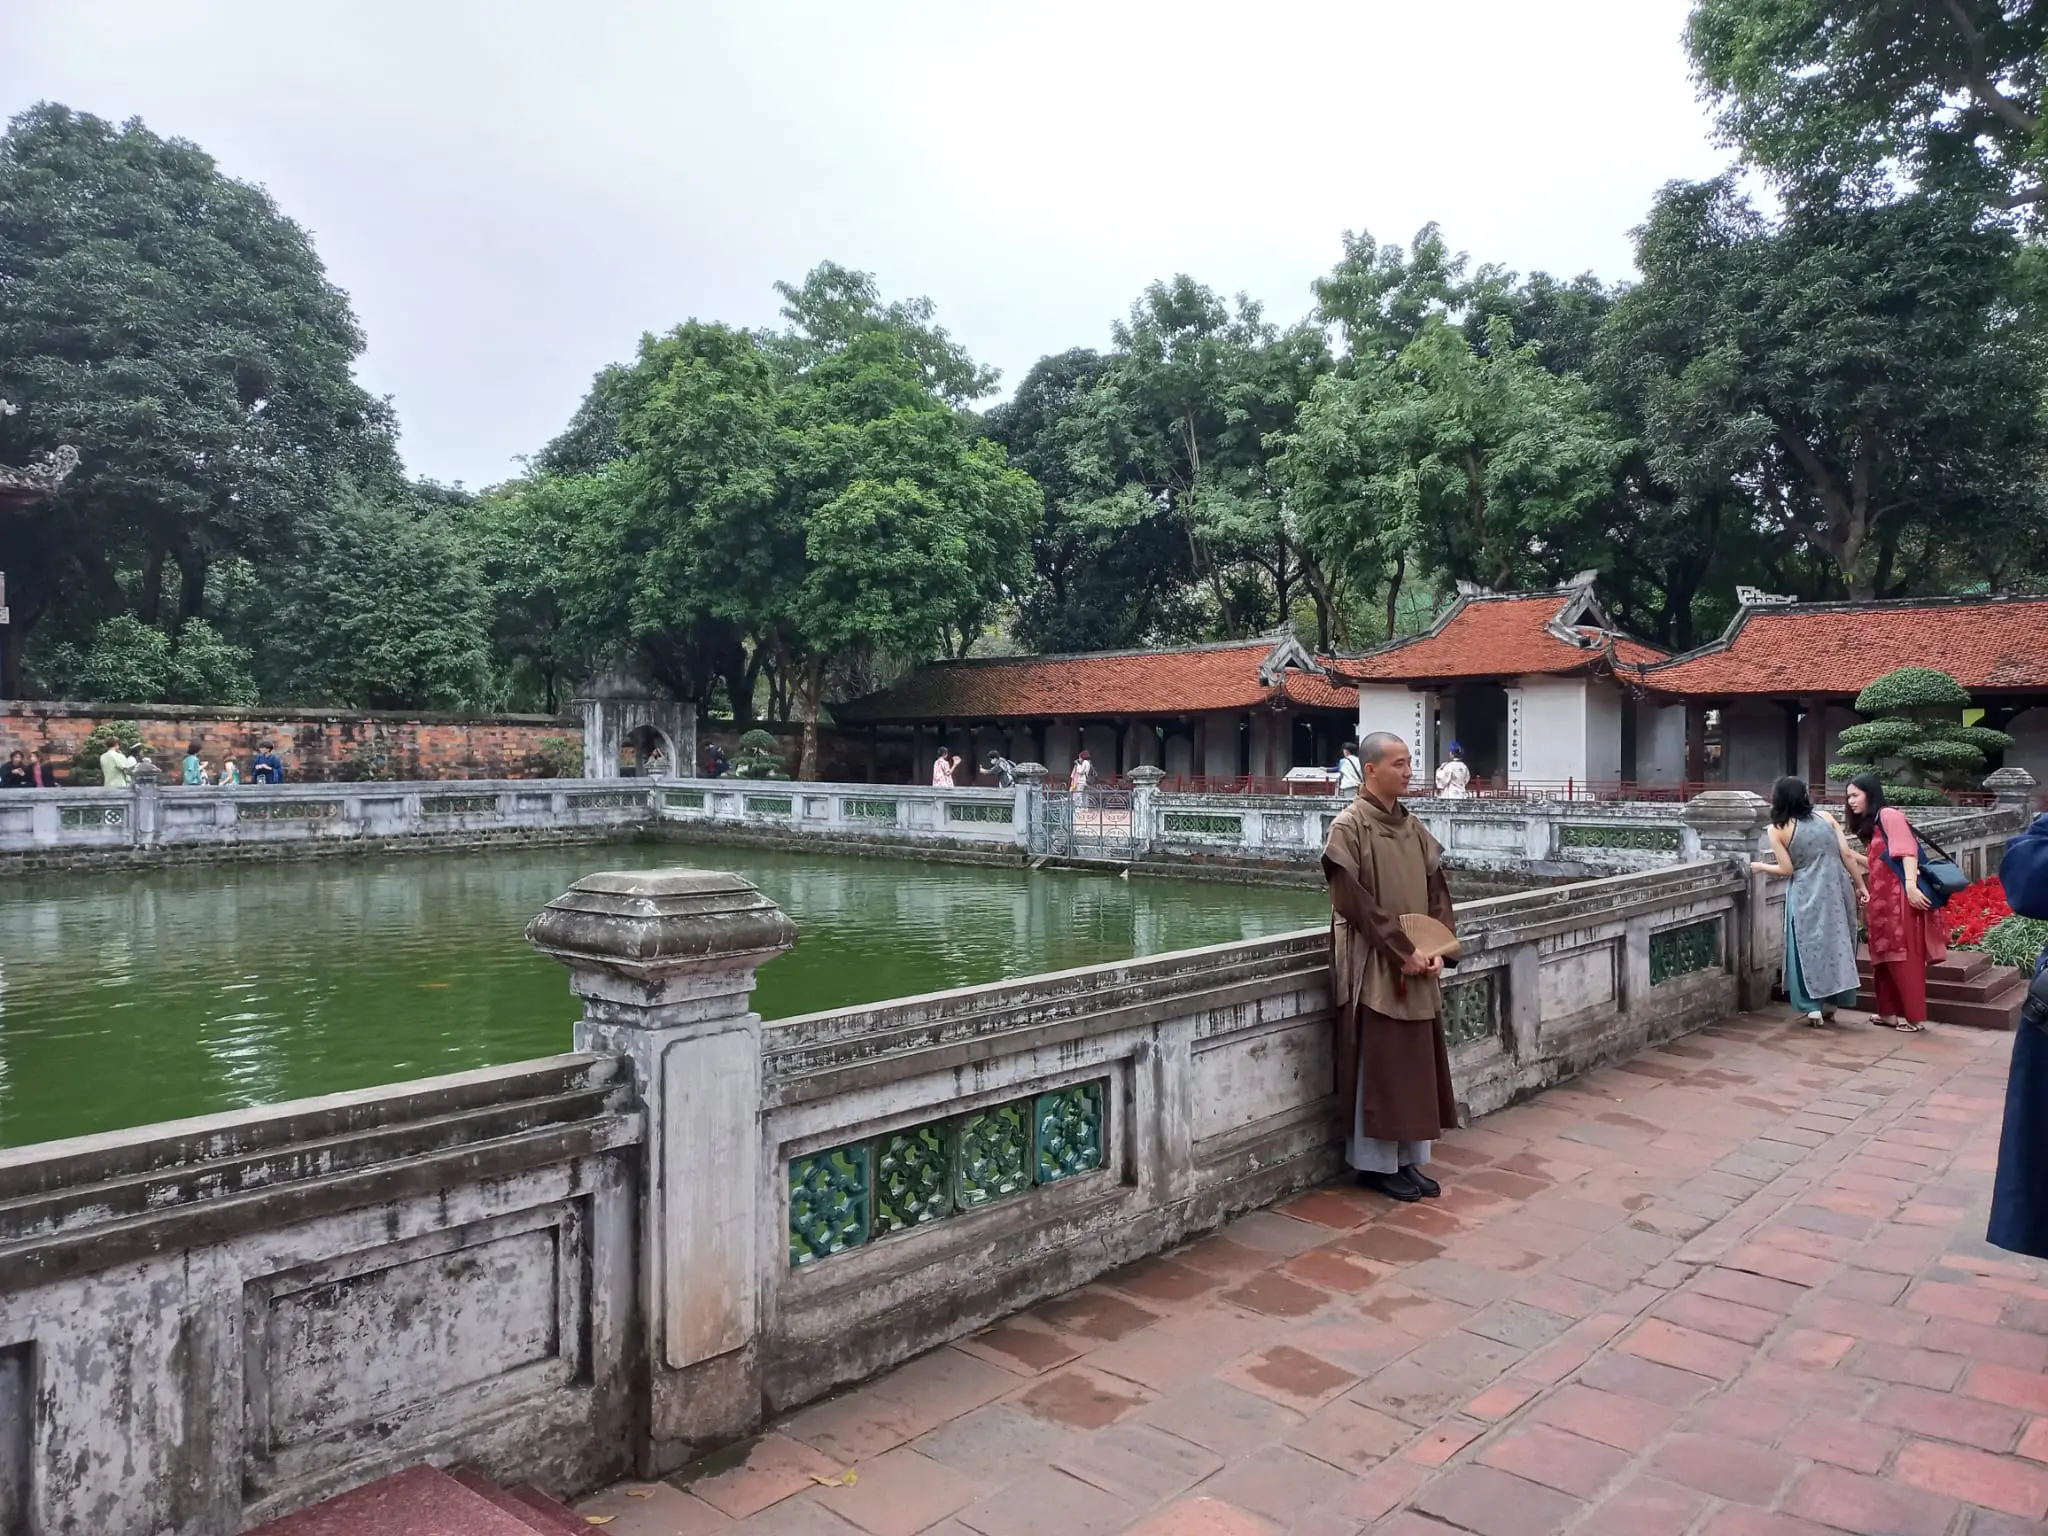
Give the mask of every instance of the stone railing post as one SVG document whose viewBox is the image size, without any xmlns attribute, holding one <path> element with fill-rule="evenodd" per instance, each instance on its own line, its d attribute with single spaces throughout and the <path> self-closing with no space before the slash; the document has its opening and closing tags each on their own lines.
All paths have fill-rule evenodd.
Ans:
<svg viewBox="0 0 2048 1536">
<path fill-rule="evenodd" d="M 1015 817 L 1027 850 L 1035 855 L 1048 852 L 1041 813 L 1048 770 L 1044 765 L 1034 762 L 1015 764 L 1013 772 L 1016 795 Z"/>
<path fill-rule="evenodd" d="M 534 947 L 570 967 L 571 989 L 585 1007 L 574 1033 L 576 1049 L 609 1052 L 629 1060 L 645 1115 L 637 1263 L 647 1375 L 646 1439 L 637 1452 L 642 1476 L 657 1476 L 754 1427 L 760 1414 L 759 1309 L 762 1125 L 761 1017 L 749 1006 L 758 968 L 794 945 L 795 927 L 774 903 L 737 875 L 688 869 L 593 873 L 548 904 L 526 930 Z"/>
<path fill-rule="evenodd" d="M 1128 777 L 1132 785 L 1132 837 L 1135 850 L 1140 854 L 1150 853 L 1157 841 L 1160 785 L 1166 774 L 1158 767 L 1141 765 L 1130 770 Z"/>
<path fill-rule="evenodd" d="M 1702 859 L 1727 861 L 1743 881 L 1729 938 L 1737 984 L 1738 1007 L 1746 1012 L 1761 1008 L 1769 1003 L 1776 973 L 1774 957 L 1779 951 L 1769 932 L 1770 905 L 1765 894 L 1768 877 L 1751 871 L 1750 862 L 1762 856 L 1769 819 L 1769 802 L 1748 791 L 1712 790 L 1694 797 L 1681 811 L 1681 820 L 1696 833 Z"/>
<path fill-rule="evenodd" d="M 131 775 L 133 825 L 130 831 L 130 841 L 135 846 L 146 847 L 155 845 L 159 839 L 161 824 L 161 808 L 160 793 L 162 770 L 152 758 L 143 755 Z"/>
<path fill-rule="evenodd" d="M 2011 766 L 1994 771 L 1984 779 L 1984 788 L 1993 794 L 1995 809 L 2015 817 L 2015 830 L 2024 826 L 2032 814 L 2037 783 L 2032 774 L 2023 768 Z"/>
</svg>

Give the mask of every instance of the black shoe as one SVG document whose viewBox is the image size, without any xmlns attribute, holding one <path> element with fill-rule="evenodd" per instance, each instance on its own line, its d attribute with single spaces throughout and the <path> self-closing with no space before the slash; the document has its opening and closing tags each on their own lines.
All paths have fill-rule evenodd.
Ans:
<svg viewBox="0 0 2048 1536">
<path fill-rule="evenodd" d="M 1409 1176 L 1411 1170 L 1401 1169 L 1392 1174 L 1373 1172 L 1361 1172 L 1357 1175 L 1360 1186 L 1376 1191 L 1402 1203 L 1414 1203 L 1423 1198 L 1423 1191 Z"/>
<path fill-rule="evenodd" d="M 1423 1197 L 1434 1199 L 1441 1195 L 1441 1187 L 1438 1182 L 1424 1174 L 1418 1166 L 1408 1165 L 1399 1170 L 1399 1173 L 1406 1176 L 1420 1192 Z"/>
</svg>

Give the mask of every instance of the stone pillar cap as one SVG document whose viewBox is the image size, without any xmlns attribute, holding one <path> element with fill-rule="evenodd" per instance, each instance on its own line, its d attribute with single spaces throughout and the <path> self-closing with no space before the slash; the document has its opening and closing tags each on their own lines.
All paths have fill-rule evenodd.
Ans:
<svg viewBox="0 0 2048 1536">
<path fill-rule="evenodd" d="M 2001 768 L 1988 775 L 1984 781 L 1985 788 L 1995 792 L 2001 789 L 2012 790 L 2022 790 L 2033 787 L 2037 781 L 2026 769 L 2015 765 Z"/>
<path fill-rule="evenodd" d="M 1045 765 L 1034 762 L 1025 762 L 1014 765 L 1013 777 L 1022 782 L 1039 782 L 1045 780 L 1050 774 Z"/>
<path fill-rule="evenodd" d="M 592 966 L 642 977 L 664 975 L 714 962 L 754 958 L 764 960 L 793 947 L 797 929 L 784 912 L 748 880 L 731 873 L 684 868 L 643 870 L 602 872 L 585 876 L 548 904 L 526 928 L 526 937 L 538 951 L 573 966 Z"/>
<path fill-rule="evenodd" d="M 1129 770 L 1127 777 L 1139 786 L 1155 786 L 1162 781 L 1166 775 L 1163 769 L 1148 765 L 1140 765 Z"/>
<path fill-rule="evenodd" d="M 1742 790 L 1709 790 L 1697 795 L 1683 807 L 1680 813 L 1681 820 L 1699 830 L 1714 830 L 1758 827 L 1768 820 L 1770 803 L 1753 792 Z"/>
</svg>

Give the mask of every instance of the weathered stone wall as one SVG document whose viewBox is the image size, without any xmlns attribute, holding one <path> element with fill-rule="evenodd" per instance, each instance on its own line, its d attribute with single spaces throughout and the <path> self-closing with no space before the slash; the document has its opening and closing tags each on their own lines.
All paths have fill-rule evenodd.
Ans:
<svg viewBox="0 0 2048 1536">
<path fill-rule="evenodd" d="M 472 1462 L 503 1479 L 577 1489 L 625 1473 L 634 1432 L 631 1355 L 638 1121 L 623 1064 L 606 1056 L 573 1056 L 0 1153 L 0 1509 L 13 1517 L 5 1529 L 47 1536 L 222 1536 L 417 1460 Z"/>
<path fill-rule="evenodd" d="M 66 776 L 74 753 L 96 726 L 113 720 L 137 723 L 151 755 L 174 781 L 190 741 L 200 741 L 202 756 L 217 763 L 225 755 L 238 759 L 246 779 L 249 761 L 263 741 L 275 742 L 290 779 L 313 782 L 350 781 L 373 777 L 395 780 L 542 778 L 551 772 L 541 754 L 541 742 L 560 737 L 580 746 L 583 731 L 576 720 L 531 715 L 467 716 L 312 709 L 249 712 L 195 706 L 16 701 L 0 704 L 0 762 L 15 749 L 32 754 L 47 744 Z"/>
</svg>

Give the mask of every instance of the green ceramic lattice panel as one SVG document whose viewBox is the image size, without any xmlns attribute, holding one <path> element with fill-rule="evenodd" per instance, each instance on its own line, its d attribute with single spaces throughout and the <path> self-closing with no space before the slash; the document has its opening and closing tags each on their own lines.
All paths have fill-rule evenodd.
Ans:
<svg viewBox="0 0 2048 1536">
<path fill-rule="evenodd" d="M 954 1173 L 954 1201 L 959 1209 L 969 1209 L 1022 1191 L 1032 1185 L 1032 1101 L 1026 1100 L 996 1106 L 961 1117 L 957 1122 Z"/>
<path fill-rule="evenodd" d="M 833 1149 L 792 1160 L 789 1166 L 790 1191 L 789 1230 L 791 1264 L 799 1266 L 862 1244 L 868 1237 L 870 1204 L 869 1147 L 863 1144 Z"/>
<path fill-rule="evenodd" d="M 876 1237 L 903 1230 L 952 1212 L 948 1126 L 942 1120 L 884 1135 L 874 1143 L 873 1232 Z"/>
<path fill-rule="evenodd" d="M 979 803 L 948 803 L 947 808 L 947 817 L 950 822 L 967 823 L 1011 824 L 1014 819 L 1014 805 Z"/>
<path fill-rule="evenodd" d="M 1679 828 L 1653 826 L 1567 825 L 1560 830 L 1560 844 L 1564 847 L 1604 847 L 1628 850 L 1678 852 L 1682 846 Z"/>
<path fill-rule="evenodd" d="M 1042 1185 L 1102 1167 L 1103 1161 L 1104 1122 L 1103 1083 L 1098 1080 L 1040 1095 L 1035 1101 L 1034 1114 L 1036 1181 Z"/>
<path fill-rule="evenodd" d="M 1446 986 L 1443 995 L 1443 1020 L 1447 1045 L 1453 1049 L 1495 1036 L 1498 1032 L 1496 977 L 1490 973 Z"/>
<path fill-rule="evenodd" d="M 1653 986 L 1684 975 L 1717 968 L 1720 963 L 1720 920 L 1716 918 L 1653 933 L 1650 939 L 1650 979 Z"/>
</svg>

